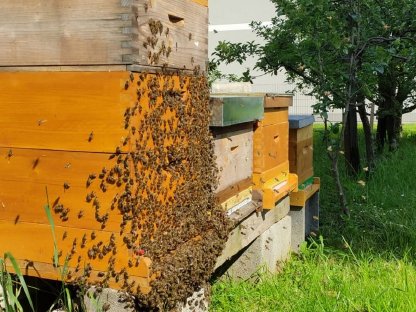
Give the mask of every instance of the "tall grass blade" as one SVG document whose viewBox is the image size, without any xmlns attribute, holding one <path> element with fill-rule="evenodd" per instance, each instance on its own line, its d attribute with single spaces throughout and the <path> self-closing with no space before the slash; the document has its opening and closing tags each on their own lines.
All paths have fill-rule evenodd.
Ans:
<svg viewBox="0 0 416 312">
<path fill-rule="evenodd" d="M 47 204 L 44 207 L 45 212 L 47 216 L 48 221 L 51 227 L 52 234 L 54 246 L 54 252 L 53 256 L 54 266 L 57 267 L 58 267 L 58 262 L 59 264 L 57 242 L 55 232 L 55 227 L 54 222 L 51 211 L 50 206 L 49 200 L 48 191 L 47 187 L 45 187 L 47 200 Z"/>
<path fill-rule="evenodd" d="M 18 265 L 16 260 L 13 255 L 9 252 L 6 252 L 4 256 L 4 260 L 9 259 L 12 264 L 14 270 L 18 278 L 26 296 L 29 304 L 33 312 L 35 312 L 34 306 L 32 301 L 30 295 L 29 291 L 23 276 Z M 16 303 L 19 304 L 17 300 L 16 299 Z"/>
</svg>

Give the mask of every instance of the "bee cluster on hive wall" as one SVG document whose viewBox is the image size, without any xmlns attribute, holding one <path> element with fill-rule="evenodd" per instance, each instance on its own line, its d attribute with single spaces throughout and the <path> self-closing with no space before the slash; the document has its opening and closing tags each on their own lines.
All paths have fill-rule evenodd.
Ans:
<svg viewBox="0 0 416 312">
<path fill-rule="evenodd" d="M 101 171 L 87 174 L 85 182 L 86 193 L 85 200 L 93 211 L 100 228 L 105 230 L 113 209 L 120 213 L 119 233 L 111 233 L 107 241 L 97 240 L 95 230 L 90 235 L 84 234 L 81 241 L 74 240 L 67 259 L 77 258 L 76 270 L 68 272 L 68 280 L 76 275 L 75 282 L 85 284 L 89 281 L 92 268 L 88 261 L 98 259 L 108 262 L 108 270 L 97 273 L 98 289 L 109 286 L 111 282 L 119 283 L 121 289 L 139 296 L 142 304 L 161 307 L 172 306 L 190 295 L 207 280 L 228 234 L 229 224 L 224 214 L 215 201 L 214 193 L 217 183 L 217 170 L 214 159 L 212 138 L 208 129 L 210 112 L 208 102 L 209 93 L 205 77 L 196 73 L 192 76 L 178 74 L 131 74 L 124 87 L 126 89 L 134 88 L 138 99 L 124 111 L 123 124 L 129 135 L 120 139 L 121 143 L 109 157 L 113 167 L 103 167 Z M 152 280 L 150 293 L 143 294 L 139 285 L 129 279 L 129 272 L 139 266 L 142 255 L 151 258 Z M 115 267 L 117 256 L 117 240 L 130 251 L 131 257 L 118 271 Z M 51 208 L 62 221 L 70 222 L 65 204 L 56 202 Z M 118 191 L 110 201 L 102 201 L 101 196 L 114 186 Z M 77 248 L 86 249 L 86 259 L 80 256 L 76 257 Z M 77 211 L 77 218 L 83 218 L 84 211 Z M 70 189 L 70 182 L 65 182 L 64 189 Z M 90 191 L 93 184 L 99 188 Z M 69 239 L 65 233 L 61 240 Z M 79 264 L 85 264 L 83 270 Z"/>
</svg>

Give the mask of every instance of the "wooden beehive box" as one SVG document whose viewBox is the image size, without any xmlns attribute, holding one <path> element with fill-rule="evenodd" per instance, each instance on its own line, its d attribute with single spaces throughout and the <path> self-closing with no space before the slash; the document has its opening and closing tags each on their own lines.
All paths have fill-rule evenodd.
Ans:
<svg viewBox="0 0 416 312">
<path fill-rule="evenodd" d="M 300 184 L 313 177 L 313 127 L 314 117 L 312 116 L 294 115 L 289 117 L 289 156 L 290 172 L 298 175 L 299 183 Z"/>
<path fill-rule="evenodd" d="M 4 67 L 29 66 L 53 66 L 63 66 L 96 65 L 153 66 L 194 69 L 198 65 L 201 70 L 205 70 L 207 55 L 207 35 L 208 13 L 207 0 L 93 0 L 89 1 L 69 0 L 17 0 L 15 1 L 1 1 L 0 6 L 0 65 Z"/>
<path fill-rule="evenodd" d="M 219 184 L 216 191 L 218 200 L 224 209 L 232 212 L 234 208 L 243 203 L 247 204 L 251 201 L 251 197 L 253 166 L 253 122 L 259 119 L 263 118 L 263 97 L 255 95 L 240 95 L 236 94 L 220 95 L 216 94 L 211 96 L 210 102 L 212 111 L 211 122 L 211 129 L 214 139 L 214 148 L 217 166 L 219 170 Z"/>
<path fill-rule="evenodd" d="M 0 76 L 0 120 L 3 124 L 0 140 L 0 236 L 1 251 L 11 251 L 27 274 L 47 278 L 60 278 L 52 262 L 54 250 L 51 228 L 44 207 L 48 202 L 54 218 L 55 230 L 61 265 L 68 259 L 69 282 L 85 276 L 85 265 L 92 270 L 86 277 L 93 282 L 108 277 L 108 286 L 125 289 L 122 277 L 117 283 L 107 272 L 126 272 L 129 285 L 134 285 L 129 291 L 147 294 L 150 290 L 150 282 L 158 276 L 150 270 L 152 260 L 147 256 L 151 248 L 143 245 L 146 235 L 157 236 L 157 228 L 170 228 L 166 223 L 172 217 L 162 206 L 175 206 L 173 199 L 186 180 L 199 173 L 178 164 L 185 156 L 175 151 L 179 146 L 185 153 L 190 145 L 200 145 L 199 139 L 173 134 L 181 124 L 178 118 L 193 118 L 190 111 L 178 117 L 178 110 L 182 104 L 190 105 L 192 98 L 187 89 L 200 78 L 181 77 L 174 75 L 141 74 L 125 72 L 82 72 L 2 72 Z M 172 101 L 171 105 L 163 108 L 162 94 L 158 95 L 152 105 L 149 83 L 171 84 L 174 95 L 165 95 L 163 101 Z M 164 160 L 155 153 L 168 153 L 172 161 L 155 167 L 149 163 Z M 179 102 L 173 98 L 183 93 Z"/>
<path fill-rule="evenodd" d="M 226 223 L 216 211 L 215 198 L 211 189 L 215 182 L 215 166 L 209 131 L 209 92 L 205 76 L 198 73 L 207 60 L 207 3 L 203 0 L 165 0 L 97 1 L 59 0 L 21 1 L 3 1 L 0 5 L 0 119 L 2 126 L 0 140 L 0 252 L 10 251 L 17 260 L 24 274 L 73 282 L 90 282 L 143 295 L 152 303 L 161 302 L 170 306 L 208 278 L 215 263 L 215 254 L 225 237 Z M 166 285 L 179 279 L 181 292 L 165 291 Z M 54 268 L 54 234 L 59 255 L 59 268 Z M 47 216 L 45 205 L 52 213 L 54 227 Z M 214 250 L 209 258 L 203 253 L 208 247 Z M 60 271 L 66 262 L 68 275 L 62 275 Z"/>
<path fill-rule="evenodd" d="M 266 94 L 264 97 L 264 119 L 260 121 L 255 125 L 254 132 L 253 169 L 253 177 L 254 187 L 263 202 L 263 208 L 270 209 L 274 208 L 277 201 L 287 195 L 290 190 L 296 185 L 296 179 L 289 174 L 288 148 L 289 136 L 288 107 L 292 105 L 293 100 L 291 95 Z"/>
</svg>

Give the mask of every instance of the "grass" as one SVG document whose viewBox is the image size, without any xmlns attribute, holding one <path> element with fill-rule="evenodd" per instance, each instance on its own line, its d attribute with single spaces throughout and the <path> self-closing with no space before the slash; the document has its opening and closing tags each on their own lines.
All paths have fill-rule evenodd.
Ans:
<svg viewBox="0 0 416 312">
<path fill-rule="evenodd" d="M 321 177 L 321 239 L 304 246 L 301 256 L 294 256 L 286 265 L 281 274 L 275 276 L 260 274 L 260 282 L 243 282 L 221 281 L 214 284 L 211 311 L 416 311 L 416 270 L 414 266 L 416 255 L 416 193 L 415 186 L 416 150 L 416 126 L 405 126 L 400 148 L 397 152 L 384 154 L 378 161 L 377 170 L 363 186 L 356 182 L 366 180 L 364 174 L 356 179 L 351 180 L 342 172 L 342 176 L 348 196 L 351 212 L 350 218 L 341 218 L 335 189 L 330 172 L 322 140 L 323 130 L 320 126 L 315 128 L 314 159 L 315 174 Z"/>
</svg>

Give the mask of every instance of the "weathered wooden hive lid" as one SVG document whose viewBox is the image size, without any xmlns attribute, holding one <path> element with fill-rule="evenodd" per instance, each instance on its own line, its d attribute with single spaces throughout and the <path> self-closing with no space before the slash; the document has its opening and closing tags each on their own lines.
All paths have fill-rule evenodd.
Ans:
<svg viewBox="0 0 416 312">
<path fill-rule="evenodd" d="M 264 94 L 254 93 L 247 94 L 212 94 L 210 100 L 212 115 L 210 126 L 215 127 L 222 127 L 254 121 L 257 120 L 263 119 L 264 111 Z"/>
<path fill-rule="evenodd" d="M 298 129 L 306 127 L 314 123 L 314 116 L 312 115 L 289 115 L 289 128 L 292 129 Z"/>
<path fill-rule="evenodd" d="M 264 107 L 267 108 L 281 108 L 288 107 L 293 105 L 293 94 L 285 94 L 271 93 L 268 93 L 264 94 Z"/>
</svg>

